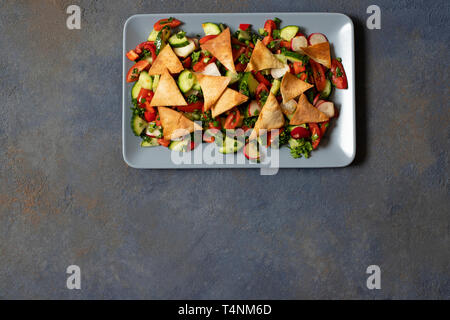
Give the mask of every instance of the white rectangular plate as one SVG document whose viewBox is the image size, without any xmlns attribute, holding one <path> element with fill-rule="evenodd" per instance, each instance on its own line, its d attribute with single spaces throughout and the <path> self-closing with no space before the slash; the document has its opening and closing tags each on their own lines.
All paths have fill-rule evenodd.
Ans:
<svg viewBox="0 0 450 320">
<path fill-rule="evenodd" d="M 167 168 L 179 169 L 186 168 L 258 168 L 266 165 L 246 162 L 242 165 L 230 159 L 231 164 L 175 164 L 171 159 L 171 153 L 169 149 L 161 147 L 145 148 L 140 147 L 140 138 L 134 136 L 130 128 L 131 110 L 130 90 L 132 85 L 126 82 L 126 73 L 133 64 L 125 56 L 126 52 L 133 48 L 138 44 L 146 40 L 155 22 L 160 19 L 172 16 L 184 22 L 182 29 L 192 36 L 199 34 L 203 35 L 201 24 L 205 22 L 225 23 L 231 28 L 232 32 L 237 29 L 240 23 L 251 23 L 255 30 L 263 26 L 265 21 L 277 17 L 282 20 L 282 26 L 291 25 L 299 25 L 302 32 L 308 35 L 316 32 L 325 34 L 331 45 L 332 57 L 341 57 L 347 75 L 349 88 L 345 90 L 334 90 L 330 98 L 335 104 L 339 110 L 339 118 L 331 120 L 331 125 L 318 149 L 313 151 L 309 159 L 295 159 L 291 157 L 289 149 L 285 146 L 280 149 L 279 168 L 300 168 L 341 167 L 349 165 L 354 159 L 356 151 L 355 112 L 355 82 L 354 27 L 350 18 L 344 14 L 334 13 L 236 13 L 216 14 L 206 13 L 204 14 L 151 14 L 135 15 L 129 18 L 124 25 L 123 40 L 123 108 L 122 112 L 123 120 L 122 136 L 123 140 L 123 156 L 126 163 L 131 167 L 138 168 L 158 169 Z M 237 159 L 238 155 L 231 155 Z"/>
</svg>

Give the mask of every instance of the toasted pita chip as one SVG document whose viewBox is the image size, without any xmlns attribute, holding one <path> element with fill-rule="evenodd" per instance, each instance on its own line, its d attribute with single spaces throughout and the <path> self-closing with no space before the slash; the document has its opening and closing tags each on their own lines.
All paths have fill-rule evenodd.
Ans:
<svg viewBox="0 0 450 320">
<path fill-rule="evenodd" d="M 165 107 L 158 107 L 159 117 L 163 128 L 164 138 L 167 140 L 172 140 L 181 137 L 198 130 L 202 130 L 201 126 L 200 126 L 187 118 L 181 113 L 169 108 Z"/>
<path fill-rule="evenodd" d="M 293 75 L 288 71 L 284 76 L 281 83 L 280 89 L 283 99 L 283 104 L 290 100 L 295 98 L 307 90 L 313 87 L 314 85 L 308 83 L 300 79 Z"/>
<path fill-rule="evenodd" d="M 159 83 L 154 96 L 150 104 L 152 106 L 182 106 L 187 104 L 177 85 L 175 81 L 166 69 L 161 76 Z"/>
<path fill-rule="evenodd" d="M 290 121 L 290 125 L 299 125 L 307 123 L 315 123 L 327 121 L 329 120 L 329 117 L 312 105 L 309 102 L 306 96 L 302 94 L 299 99 L 297 106 L 297 108 Z"/>
<path fill-rule="evenodd" d="M 258 71 L 266 69 L 277 68 L 284 68 L 284 64 L 274 56 L 270 50 L 266 48 L 266 46 L 259 40 L 258 40 L 253 51 L 249 62 L 245 70 L 246 72 L 253 71 Z"/>
<path fill-rule="evenodd" d="M 215 104 L 229 84 L 231 78 L 227 77 L 219 76 L 213 76 L 198 74 L 196 74 L 197 79 L 202 89 L 203 94 L 204 98 L 204 110 L 207 111 Z"/>
<path fill-rule="evenodd" d="M 153 63 L 149 71 L 149 75 L 159 75 L 163 73 L 166 68 L 169 72 L 173 74 L 181 72 L 184 68 L 182 64 L 179 59 L 173 51 L 170 45 L 166 45 L 159 54 Z"/>
<path fill-rule="evenodd" d="M 234 73 L 236 73 L 232 52 L 231 43 L 231 37 L 229 27 L 223 31 L 215 38 L 208 41 L 201 45 L 201 48 L 208 51 L 222 63 L 226 68 Z"/>
<path fill-rule="evenodd" d="M 248 100 L 248 97 L 236 91 L 229 88 L 226 88 L 226 89 L 222 95 L 214 106 L 212 106 L 212 117 L 214 118 L 223 113 L 243 103 Z"/>
<path fill-rule="evenodd" d="M 280 106 L 275 96 L 271 92 L 268 97 L 266 102 L 263 107 L 249 139 L 253 139 L 257 137 L 260 129 L 267 129 L 265 130 L 277 129 L 283 127 L 285 122 L 283 114 Z"/>
<path fill-rule="evenodd" d="M 308 56 L 315 61 L 323 65 L 328 68 L 331 68 L 330 46 L 328 42 L 322 42 L 324 43 L 320 43 L 310 46 L 301 48 L 307 56 Z"/>
</svg>

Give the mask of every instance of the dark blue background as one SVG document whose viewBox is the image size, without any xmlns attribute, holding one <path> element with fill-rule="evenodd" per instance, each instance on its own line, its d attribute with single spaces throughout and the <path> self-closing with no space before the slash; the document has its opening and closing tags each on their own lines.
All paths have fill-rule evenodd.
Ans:
<svg viewBox="0 0 450 320">
<path fill-rule="evenodd" d="M 449 158 L 448 66 L 449 58 L 449 1 L 202 1 L 117 1 L 1 1 L 0 6 L 0 169 L 0 298 L 235 298 L 309 298 L 450 298 Z M 126 19 L 135 13 L 232 12 L 273 12 L 340 12 L 349 15 L 355 23 L 357 95 L 357 156 L 353 165 L 343 169 L 282 170 L 275 176 L 259 176 L 259 170 L 207 170 L 167 171 L 137 170 L 127 167 L 122 158 L 121 135 L 122 29 Z M 66 6 L 77 3 L 83 9 L 82 30 L 73 32 L 66 28 Z M 82 291 L 67 291 L 65 268 L 75 263 L 82 268 Z M 382 268 L 382 290 L 369 291 L 366 287 L 366 267 L 373 263 Z M 365 26 L 367 6 L 378 4 L 382 11 L 382 30 L 368 30 Z"/>
</svg>

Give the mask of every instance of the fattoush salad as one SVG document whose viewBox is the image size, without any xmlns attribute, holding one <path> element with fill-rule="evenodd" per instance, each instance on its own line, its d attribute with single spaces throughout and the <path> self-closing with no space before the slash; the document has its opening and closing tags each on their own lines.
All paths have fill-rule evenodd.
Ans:
<svg viewBox="0 0 450 320">
<path fill-rule="evenodd" d="M 307 36 L 301 33 L 299 27 L 292 25 L 282 26 L 280 19 L 267 20 L 262 28 L 254 30 L 250 24 L 240 24 L 235 33 L 222 23 L 206 22 L 202 24 L 204 35 L 188 35 L 182 28 L 182 22 L 172 17 L 156 22 L 147 40 L 125 55 L 134 63 L 127 73 L 126 81 L 134 84 L 131 89 L 132 109 L 131 129 L 135 135 L 142 138 L 141 147 L 164 146 L 176 151 L 189 151 L 197 146 L 191 137 L 195 131 L 202 131 L 203 142 L 217 144 L 221 153 L 235 153 L 242 149 L 248 159 L 259 161 L 258 146 L 273 147 L 289 146 L 293 158 L 309 158 L 312 151 L 318 147 L 329 126 L 330 120 L 337 115 L 333 102 L 328 100 L 333 88 L 348 89 L 347 78 L 341 59 L 331 58 L 330 45 L 325 35 L 318 33 Z M 228 132 L 245 132 L 245 140 L 239 139 Z"/>
</svg>

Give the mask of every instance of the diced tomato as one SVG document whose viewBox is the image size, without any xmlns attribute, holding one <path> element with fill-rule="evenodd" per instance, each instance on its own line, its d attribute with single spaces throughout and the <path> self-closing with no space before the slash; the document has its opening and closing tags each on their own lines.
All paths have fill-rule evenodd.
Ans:
<svg viewBox="0 0 450 320">
<path fill-rule="evenodd" d="M 163 29 L 163 27 L 167 26 L 170 28 L 174 28 L 178 27 L 181 23 L 182 22 L 172 17 L 167 19 L 162 19 L 155 23 L 154 28 L 157 31 L 159 31 Z"/>
<path fill-rule="evenodd" d="M 321 92 L 325 89 L 326 83 L 325 67 L 311 59 L 309 59 L 312 68 L 313 76 L 316 87 L 319 92 Z"/>
<path fill-rule="evenodd" d="M 265 36 L 262 41 L 262 42 L 266 47 L 272 40 L 273 42 L 273 39 L 271 35 L 267 35 L 269 36 Z"/>
<path fill-rule="evenodd" d="M 280 41 L 280 47 L 285 47 L 283 48 L 291 49 L 291 42 L 289 41 Z"/>
<path fill-rule="evenodd" d="M 268 20 L 265 22 L 264 29 L 268 34 L 270 36 L 272 36 L 272 33 L 275 28 L 276 30 L 276 23 L 272 20 Z"/>
<path fill-rule="evenodd" d="M 134 50 L 130 50 L 126 55 L 129 60 L 134 61 L 138 58 L 139 58 L 139 56 Z"/>
<path fill-rule="evenodd" d="M 246 52 L 247 48 L 244 46 L 242 46 L 238 49 L 232 49 L 233 56 L 233 60 L 236 61 L 242 54 Z"/>
<path fill-rule="evenodd" d="M 297 139 L 305 138 L 310 137 L 310 131 L 307 129 L 303 127 L 296 127 L 290 133 L 292 138 Z"/>
<path fill-rule="evenodd" d="M 265 78 L 260 72 L 252 72 L 257 81 L 264 84 L 264 85 L 268 87 L 271 86 L 271 85 L 270 81 Z"/>
<path fill-rule="evenodd" d="M 189 104 L 186 106 L 176 106 L 176 107 L 179 111 L 188 112 L 193 112 L 196 110 L 200 110 L 200 112 L 203 108 L 203 101 L 199 101 L 194 103 Z"/>
<path fill-rule="evenodd" d="M 138 103 L 142 103 L 142 99 L 146 98 L 145 99 L 146 102 L 148 97 L 149 97 L 153 98 L 153 93 L 152 91 L 147 89 L 141 88 L 141 89 L 138 95 L 137 100 Z"/>
<path fill-rule="evenodd" d="M 155 120 L 156 118 L 156 112 L 145 111 L 144 113 L 144 117 L 147 122 L 151 122 Z"/>
<path fill-rule="evenodd" d="M 322 138 L 325 134 L 329 125 L 329 121 L 325 121 L 327 122 L 320 123 L 320 126 L 321 136 Z"/>
<path fill-rule="evenodd" d="M 166 147 L 168 147 L 171 141 L 169 140 L 168 140 L 161 138 L 162 139 L 158 139 L 158 143 L 163 146 Z"/>
<path fill-rule="evenodd" d="M 201 55 L 199 61 L 194 64 L 193 69 L 196 72 L 200 72 L 204 70 L 207 65 L 216 61 L 217 59 L 214 57 L 210 58 L 206 64 L 204 61 L 205 57 L 202 53 Z"/>
<path fill-rule="evenodd" d="M 302 73 L 300 76 L 300 79 L 304 81 L 307 79 L 307 74 L 306 73 Z"/>
<path fill-rule="evenodd" d="M 240 119 L 240 113 L 238 109 L 236 108 L 230 112 L 225 121 L 224 128 L 225 129 L 234 129 L 237 125 Z"/>
<path fill-rule="evenodd" d="M 239 27 L 240 30 L 246 31 L 251 25 L 252 24 L 240 24 Z"/>
<path fill-rule="evenodd" d="M 306 69 L 306 67 L 302 65 L 304 64 L 301 62 L 294 62 L 293 65 L 294 73 L 297 74 L 298 74 L 305 71 Z"/>
<path fill-rule="evenodd" d="M 155 121 L 156 125 L 158 126 L 162 126 L 159 116 L 158 114 L 157 117 Z"/>
<path fill-rule="evenodd" d="M 348 88 L 348 84 L 346 74 L 343 66 L 341 62 L 340 63 L 337 59 L 333 59 L 331 65 L 332 79 L 332 83 L 339 89 L 346 89 Z"/>
<path fill-rule="evenodd" d="M 237 63 L 235 66 L 236 71 L 238 72 L 242 72 L 246 69 L 246 65 L 245 65 L 241 63 Z"/>
<path fill-rule="evenodd" d="M 137 81 L 139 77 L 139 73 L 151 65 L 150 64 L 147 60 L 141 60 L 132 66 L 129 70 L 127 74 L 126 81 L 129 82 L 133 82 Z"/>
<path fill-rule="evenodd" d="M 184 68 L 189 68 L 191 67 L 192 59 L 190 56 L 188 57 L 185 59 L 184 59 L 182 63 Z"/>
<path fill-rule="evenodd" d="M 208 41 L 217 37 L 219 35 L 209 35 L 202 37 L 199 41 L 200 44 L 203 44 Z"/>
<path fill-rule="evenodd" d="M 320 142 L 322 135 L 321 136 L 321 131 L 317 123 L 309 123 L 309 127 L 311 132 L 311 138 L 313 139 L 312 144 L 313 149 L 316 149 L 318 146 Z"/>
</svg>

